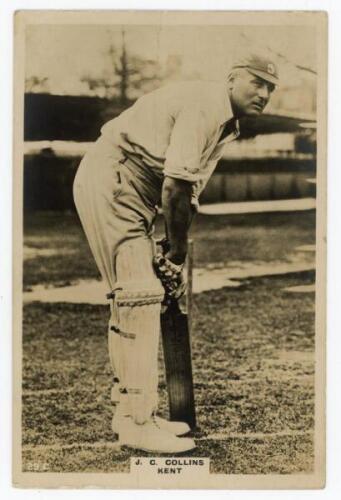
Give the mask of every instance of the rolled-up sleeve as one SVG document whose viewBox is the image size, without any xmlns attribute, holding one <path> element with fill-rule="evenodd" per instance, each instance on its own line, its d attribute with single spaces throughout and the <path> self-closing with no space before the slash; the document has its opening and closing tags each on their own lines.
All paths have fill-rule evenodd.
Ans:
<svg viewBox="0 0 341 500">
<path fill-rule="evenodd" d="M 188 105 L 182 109 L 176 117 L 171 134 L 169 146 L 166 152 L 164 175 L 184 180 L 195 183 L 201 180 L 206 175 L 201 169 L 201 157 L 206 145 L 210 133 L 209 128 L 209 120 L 207 114 L 202 108 L 201 104 L 196 102 Z"/>
</svg>

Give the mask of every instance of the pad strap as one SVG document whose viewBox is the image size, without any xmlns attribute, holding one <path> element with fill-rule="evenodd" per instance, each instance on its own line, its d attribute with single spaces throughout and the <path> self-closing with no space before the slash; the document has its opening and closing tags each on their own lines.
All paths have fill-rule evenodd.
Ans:
<svg viewBox="0 0 341 500">
<path fill-rule="evenodd" d="M 106 295 L 107 299 L 115 299 L 116 306 L 126 306 L 131 307 L 148 305 L 162 303 L 164 296 L 164 292 L 161 287 L 152 289 L 138 290 L 124 288 L 123 282 L 120 286 L 115 287 L 110 293 Z"/>
<path fill-rule="evenodd" d="M 121 330 L 117 327 L 113 325 L 109 329 L 115 333 L 116 333 L 122 337 L 129 339 L 133 339 L 132 340 L 136 338 L 136 334 L 128 332 L 125 332 Z"/>
</svg>

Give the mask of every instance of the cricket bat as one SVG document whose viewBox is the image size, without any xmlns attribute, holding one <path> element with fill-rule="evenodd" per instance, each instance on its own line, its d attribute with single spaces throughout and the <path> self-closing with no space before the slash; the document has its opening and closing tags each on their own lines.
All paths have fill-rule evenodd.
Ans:
<svg viewBox="0 0 341 500">
<path fill-rule="evenodd" d="M 191 243 L 189 247 L 188 272 L 187 313 L 181 311 L 178 300 L 174 299 L 172 300 L 165 311 L 161 314 L 161 326 L 164 357 L 169 403 L 170 420 L 186 422 L 193 429 L 196 425 L 195 405 L 193 383 L 189 321 L 188 314 L 192 298 L 192 292 L 191 288 L 192 280 L 192 247 Z"/>
</svg>

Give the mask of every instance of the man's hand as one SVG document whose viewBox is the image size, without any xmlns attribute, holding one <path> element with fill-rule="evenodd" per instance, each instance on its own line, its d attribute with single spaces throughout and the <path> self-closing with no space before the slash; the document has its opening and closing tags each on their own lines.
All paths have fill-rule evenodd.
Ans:
<svg viewBox="0 0 341 500">
<path fill-rule="evenodd" d="M 181 266 L 184 262 L 186 257 L 186 253 L 175 253 L 170 250 L 170 251 L 165 254 L 165 257 L 172 263 L 178 266 Z"/>
<path fill-rule="evenodd" d="M 153 262 L 155 271 L 163 286 L 165 290 L 165 304 L 171 298 L 179 299 L 184 293 L 186 289 L 186 283 L 183 274 L 183 265 L 177 265 L 172 262 L 168 259 L 161 253 L 157 253 L 153 260 Z"/>
</svg>

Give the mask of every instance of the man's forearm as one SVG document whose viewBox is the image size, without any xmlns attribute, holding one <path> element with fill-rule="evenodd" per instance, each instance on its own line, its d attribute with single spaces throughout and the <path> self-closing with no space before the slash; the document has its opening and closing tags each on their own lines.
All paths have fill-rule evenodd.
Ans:
<svg viewBox="0 0 341 500">
<path fill-rule="evenodd" d="M 175 263 L 180 264 L 184 262 L 186 256 L 187 246 L 187 237 L 193 214 L 192 204 L 191 206 L 192 187 L 191 183 L 181 180 L 165 177 L 162 193 L 162 206 L 165 219 L 170 247 L 167 257 Z"/>
</svg>

